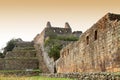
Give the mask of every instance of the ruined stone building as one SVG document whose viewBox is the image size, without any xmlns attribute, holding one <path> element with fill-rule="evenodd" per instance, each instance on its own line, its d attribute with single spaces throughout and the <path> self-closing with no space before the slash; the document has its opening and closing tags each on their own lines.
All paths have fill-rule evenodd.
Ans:
<svg viewBox="0 0 120 80">
<path fill-rule="evenodd" d="M 51 36 L 51 38 L 59 36 L 61 37 L 61 36 L 65 37 L 70 36 L 79 37 L 82 32 L 80 31 L 78 31 L 72 32 L 72 30 L 69 24 L 67 23 L 65 23 L 65 28 L 56 27 L 52 27 L 50 23 L 51 22 L 48 22 L 44 30 L 34 38 L 34 41 L 30 42 L 22 41 L 20 38 L 15 44 L 15 46 L 12 51 L 8 51 L 5 56 L 5 58 L 0 58 L 0 70 L 25 70 L 29 69 L 33 70 L 40 69 L 41 72 L 46 73 L 50 72 L 52 73 L 56 70 L 54 69 L 55 67 L 55 60 L 52 58 L 48 56 L 48 53 L 44 45 L 46 40 L 48 40 Z M 60 40 L 60 44 L 64 45 L 65 46 L 71 42 L 72 41 L 64 41 Z M 49 49 L 48 47 L 47 49 Z"/>
<path fill-rule="evenodd" d="M 34 47 L 34 43 L 32 42 L 26 42 L 21 40 L 17 42 L 16 42 L 15 46 L 13 50 L 6 53 L 5 58 L 0 58 L 0 70 L 25 70 L 29 69 L 34 70 L 39 69 L 39 64 L 38 59 L 36 55 L 36 51 Z"/>
<path fill-rule="evenodd" d="M 43 73 L 47 73 L 48 72 L 52 73 L 57 71 L 57 73 L 63 73 L 82 72 L 115 72 L 120 71 L 120 15 L 116 14 L 108 13 L 96 23 L 89 29 L 85 32 L 83 33 L 80 31 L 76 31 L 72 32 L 72 30 L 69 24 L 67 23 L 65 23 L 65 27 L 64 28 L 56 27 L 51 26 L 51 24 L 52 23 L 48 22 L 44 30 L 34 38 L 33 42 L 18 41 L 15 46 L 14 49 L 6 54 L 5 58 L 0 59 L 0 70 L 17 70 L 36 69 L 40 69 Z M 62 49 L 60 52 L 60 58 L 57 60 L 56 60 L 48 55 L 48 52 L 51 46 L 49 47 L 45 47 L 46 41 L 50 39 L 51 38 L 61 38 L 57 41 L 54 42 L 59 43 L 62 45 Z M 69 36 L 80 38 L 75 41 L 65 40 L 66 37 L 70 37 Z M 52 42 L 51 45 L 53 45 Z"/>
<path fill-rule="evenodd" d="M 116 14 L 108 13 L 96 23 L 89 29 L 81 35 L 78 41 L 76 42 L 71 43 L 62 49 L 60 53 L 60 57 L 56 62 L 56 66 L 58 74 L 59 73 L 63 73 L 80 72 L 115 72 L 120 71 L 120 15 Z"/>
<path fill-rule="evenodd" d="M 42 68 L 43 72 L 49 72 L 53 73 L 55 70 L 54 71 L 55 64 L 54 59 L 49 57 L 48 54 L 48 53 L 45 47 L 45 41 L 51 37 L 52 38 L 60 36 L 61 38 L 61 36 L 64 37 L 70 36 L 79 37 L 82 32 L 80 31 L 78 31 L 72 32 L 72 30 L 69 24 L 67 23 L 65 23 L 65 27 L 64 28 L 56 27 L 51 26 L 51 24 L 52 23 L 48 22 L 44 30 L 34 38 L 34 41 L 35 47 L 38 52 L 37 51 L 39 58 L 39 63 L 40 65 L 39 66 L 41 70 Z M 72 41 L 65 41 L 61 40 L 60 43 L 65 46 L 66 45 L 70 43 Z"/>
</svg>

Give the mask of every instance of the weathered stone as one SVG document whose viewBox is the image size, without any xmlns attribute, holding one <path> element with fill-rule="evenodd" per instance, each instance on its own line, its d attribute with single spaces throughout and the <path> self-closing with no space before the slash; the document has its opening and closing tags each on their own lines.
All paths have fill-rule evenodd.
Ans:
<svg viewBox="0 0 120 80">
<path fill-rule="evenodd" d="M 88 73 L 64 73 L 50 74 L 41 74 L 40 76 L 48 77 L 52 77 L 63 78 L 67 78 L 65 79 L 69 78 L 67 79 L 80 80 L 119 80 L 120 78 L 120 74 L 117 74 L 117 75 L 114 73 L 109 73 L 105 72 L 107 73 L 97 72 L 99 73 L 92 73 L 94 74 Z"/>
<path fill-rule="evenodd" d="M 38 57 L 37 59 L 36 55 L 36 51 L 33 45 L 33 42 L 29 42 L 19 41 L 17 42 L 15 47 L 12 51 L 8 52 L 7 53 L 5 57 L 5 58 L 0 59 L 0 70 L 19 70 L 34 69 L 39 69 Z"/>
<path fill-rule="evenodd" d="M 57 72 L 59 73 L 63 73 L 80 72 L 115 72 L 120 71 L 120 42 L 119 40 L 120 36 L 119 31 L 120 33 L 120 15 L 108 13 L 107 15 L 106 15 L 95 24 L 89 29 L 81 35 L 79 41 L 72 43 L 71 43 L 61 50 L 60 56 L 61 56 L 56 63 Z"/>
<path fill-rule="evenodd" d="M 80 36 L 82 32 L 81 31 L 77 31 L 73 33 L 72 34 L 72 30 L 69 24 L 67 23 L 65 23 L 65 28 L 56 27 L 52 27 L 50 23 L 51 22 L 48 22 L 46 28 L 40 33 L 42 34 L 38 34 L 34 39 L 35 47 L 38 52 L 37 52 L 39 57 L 39 61 L 41 65 L 42 63 L 44 65 L 44 69 L 42 69 L 45 73 L 46 71 L 49 72 L 54 73 L 55 71 L 55 64 L 54 59 L 49 57 L 48 54 L 47 50 L 44 46 L 45 42 L 46 41 L 51 37 L 61 36 L 65 37 L 69 36 L 73 35 L 71 36 L 79 37 Z M 65 41 L 59 40 L 59 44 L 60 42 L 63 46 L 63 47 L 70 43 L 71 42 L 73 41 Z M 43 66 L 39 66 L 39 67 L 43 68 Z M 42 61 L 44 62 L 41 62 Z"/>
</svg>

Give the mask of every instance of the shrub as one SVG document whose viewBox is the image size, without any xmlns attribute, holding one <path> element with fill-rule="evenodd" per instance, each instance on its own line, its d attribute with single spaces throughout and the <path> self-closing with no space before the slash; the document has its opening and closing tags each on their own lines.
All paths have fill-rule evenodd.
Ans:
<svg viewBox="0 0 120 80">
<path fill-rule="evenodd" d="M 0 58 L 4 58 L 4 54 L 0 52 Z"/>
<path fill-rule="evenodd" d="M 60 57 L 60 50 L 62 49 L 62 45 L 63 45 L 62 41 L 76 41 L 80 38 L 70 35 L 72 36 L 53 36 L 55 37 L 51 36 L 53 37 L 49 36 L 45 41 L 45 42 L 44 46 L 49 48 L 47 52 L 48 52 L 49 57 L 53 57 L 55 61 L 56 60 Z"/>
<path fill-rule="evenodd" d="M 50 38 L 46 40 L 45 41 L 44 47 L 45 46 L 46 47 L 47 46 L 51 47 L 55 42 L 55 40 Z"/>
<path fill-rule="evenodd" d="M 12 39 L 9 41 L 7 43 L 6 47 L 4 48 L 4 52 L 2 53 L 6 54 L 6 52 L 11 51 L 12 51 L 16 44 L 16 42 L 18 42 L 22 40 L 23 39 L 17 38 L 19 39 Z"/>
<path fill-rule="evenodd" d="M 60 50 L 62 49 L 62 45 L 58 44 L 54 44 L 50 49 L 50 51 L 48 53 L 49 56 L 54 58 L 54 60 L 57 60 L 60 56 Z"/>
</svg>

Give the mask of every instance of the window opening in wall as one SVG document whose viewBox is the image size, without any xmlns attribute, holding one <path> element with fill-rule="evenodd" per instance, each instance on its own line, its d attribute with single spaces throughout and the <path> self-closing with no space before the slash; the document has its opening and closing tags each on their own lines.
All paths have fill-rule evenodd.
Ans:
<svg viewBox="0 0 120 80">
<path fill-rule="evenodd" d="M 98 35 L 97 37 L 97 31 L 96 29 L 94 36 L 94 40 L 97 40 Z"/>
<path fill-rule="evenodd" d="M 86 39 L 87 44 L 89 44 L 89 36 L 87 36 Z"/>
</svg>

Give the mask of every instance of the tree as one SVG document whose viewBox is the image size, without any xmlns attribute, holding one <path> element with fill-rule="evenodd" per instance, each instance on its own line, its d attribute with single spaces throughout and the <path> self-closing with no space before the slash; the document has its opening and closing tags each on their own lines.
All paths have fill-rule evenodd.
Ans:
<svg viewBox="0 0 120 80">
<path fill-rule="evenodd" d="M 0 54 L 0 58 L 4 58 L 4 55 L 1 51 Z"/>
<path fill-rule="evenodd" d="M 62 45 L 58 44 L 54 44 L 50 49 L 49 53 L 48 53 L 50 57 L 53 57 L 55 62 L 56 59 L 57 60 L 60 56 L 60 50 L 62 49 Z"/>
<path fill-rule="evenodd" d="M 12 39 L 9 41 L 7 43 L 6 47 L 5 47 L 3 52 L 5 56 L 6 52 L 11 51 L 12 51 L 16 44 L 16 42 L 22 41 L 23 40 L 19 38 L 17 39 Z"/>
</svg>

